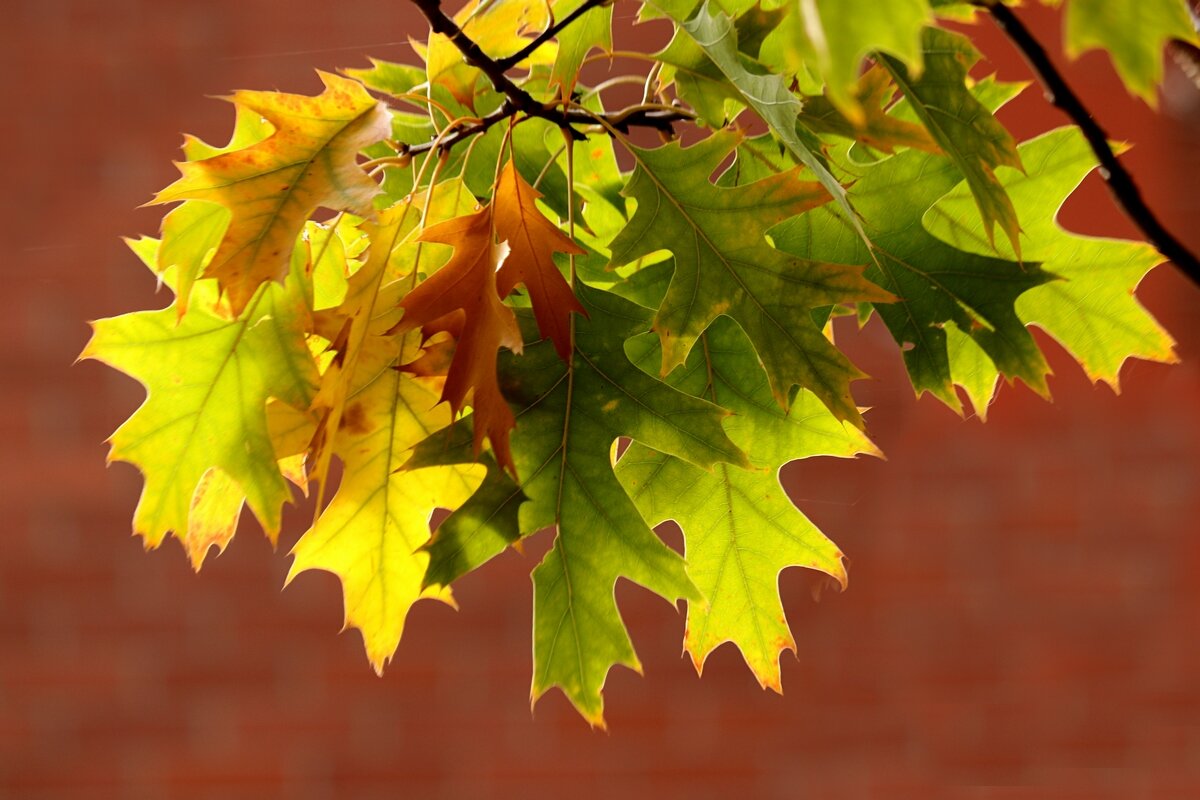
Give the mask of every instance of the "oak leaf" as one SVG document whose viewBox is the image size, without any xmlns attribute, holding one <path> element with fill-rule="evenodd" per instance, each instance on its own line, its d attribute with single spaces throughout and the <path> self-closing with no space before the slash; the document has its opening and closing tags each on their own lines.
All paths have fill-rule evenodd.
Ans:
<svg viewBox="0 0 1200 800">
<path fill-rule="evenodd" d="M 721 427 L 729 412 L 663 384 L 636 367 L 625 354 L 624 341 L 649 329 L 650 311 L 581 283 L 576 291 L 590 318 L 574 320 L 576 348 L 565 365 L 548 341 L 534 345 L 522 356 L 502 359 L 503 391 L 519 412 L 521 423 L 513 433 L 513 454 L 527 499 L 518 506 L 519 532 L 524 536 L 551 525 L 559 526 L 554 546 L 534 571 L 534 700 L 557 685 L 592 725 L 603 726 L 601 688 L 611 667 L 619 663 L 640 671 L 640 664 L 620 617 L 613 593 L 617 578 L 626 577 L 668 599 L 701 599 L 685 571 L 683 560 L 654 535 L 614 475 L 612 452 L 618 437 L 625 436 L 708 469 L 719 463 L 746 464 L 745 457 Z M 483 524 L 464 530 L 479 539 L 453 551 L 446 546 L 439 555 L 455 560 L 447 577 L 456 577 L 502 551 L 512 540 L 506 527 Z M 467 419 L 415 447 L 411 468 L 464 462 L 472 459 Z M 505 519 L 519 500 L 495 484 L 487 488 L 495 513 L 475 507 L 476 519 Z M 464 554 L 477 559 L 473 564 L 461 560 Z"/>
<path fill-rule="evenodd" d="M 360 229 L 371 240 L 365 263 L 349 278 L 345 300 L 322 318 L 321 325 L 336 333 L 329 346 L 334 350 L 311 409 L 318 422 L 309 428 L 310 473 L 321 483 L 318 518 L 293 548 L 289 582 L 305 570 L 320 569 L 338 575 L 343 588 L 346 626 L 360 629 L 369 661 L 380 673 L 397 648 L 410 607 L 421 597 L 453 602 L 447 587 L 426 588 L 423 583 L 429 558 L 421 549 L 429 536 L 429 518 L 436 507 L 456 508 L 474 492 L 485 470 L 471 464 L 399 473 L 410 447 L 451 422 L 451 411 L 438 401 L 444 377 L 419 377 L 398 368 L 421 356 L 417 333 L 390 334 L 400 314 L 397 301 L 424 269 L 435 270 L 442 259 L 435 246 L 421 246 L 413 241 L 423 205 L 432 217 L 455 210 L 460 202 L 454 183 L 443 184 L 427 206 L 423 196 L 379 213 L 377 222 L 364 222 Z M 334 453 L 344 462 L 341 481 L 326 508 L 321 506 L 330 461 Z"/>
<path fill-rule="evenodd" d="M 854 260 L 835 264 L 794 257 L 772 247 L 765 234 L 775 224 L 828 203 L 829 195 L 820 185 L 800 181 L 798 170 L 785 171 L 747 186 L 728 188 L 713 186 L 708 177 L 739 142 L 739 136 L 720 132 L 687 149 L 673 143 L 650 151 L 630 146 L 637 166 L 625 192 L 639 201 L 635 215 L 612 243 L 612 264 L 621 265 L 664 248 L 674 254 L 675 272 L 653 324 L 663 341 L 663 375 L 683 363 L 699 336 L 717 316 L 729 315 L 745 330 L 765 366 L 777 401 L 784 406 L 794 384 L 814 391 L 839 418 L 862 422 L 850 394 L 849 383 L 863 376 L 822 333 L 809 312 L 820 307 L 862 300 L 889 301 L 891 295 L 863 277 L 862 267 L 845 265 L 870 261 L 859 253 Z"/>
<path fill-rule="evenodd" d="M 239 314 L 262 283 L 283 278 L 296 239 L 310 215 L 319 207 L 370 215 L 372 199 L 381 191 L 356 162 L 358 150 L 388 137 L 392 128 L 388 111 L 357 82 L 327 73 L 319 73 L 326 89 L 317 97 L 272 92 L 236 91 L 229 99 L 237 105 L 258 114 L 269 122 L 275 130 L 262 141 L 200 160 L 177 163 L 182 177 L 155 196 L 153 203 L 166 203 L 182 200 L 202 200 L 223 205 L 232 213 L 230 223 L 203 275 L 216 278 L 228 297 L 234 313 Z"/>
<path fill-rule="evenodd" d="M 395 331 L 402 332 L 422 327 L 428 336 L 445 329 L 447 318 L 461 314 L 461 329 L 442 395 L 454 415 L 463 409 L 470 392 L 475 427 L 474 446 L 477 455 L 485 437 L 489 440 L 498 464 L 516 474 L 508 442 L 515 420 L 501 393 L 496 374 L 497 351 L 502 346 L 520 354 L 523 342 L 513 311 L 502 302 L 498 293 L 496 271 L 509 247 L 496 243 L 492 207 L 487 206 L 470 215 L 449 220 L 425 229 L 420 235 L 420 241 L 448 244 L 454 247 L 454 253 L 448 263 L 406 295 L 399 303 L 405 312 Z"/>
<path fill-rule="evenodd" d="M 112 435 L 109 460 L 127 461 L 140 468 L 146 481 L 134 518 L 134 531 L 142 536 L 147 547 L 157 547 L 169 531 L 184 539 L 189 529 L 197 488 L 211 468 L 218 468 L 237 483 L 267 534 L 273 537 L 279 529 L 282 504 L 290 499 L 268 427 L 267 401 L 272 397 L 298 408 L 307 408 L 315 391 L 317 371 L 304 337 L 307 313 L 283 287 L 273 283 L 265 287 L 239 318 L 229 319 L 208 306 L 195 304 L 181 322 L 176 308 L 137 312 L 93 323 L 93 336 L 80 357 L 97 359 L 138 379 L 147 389 L 146 402 Z"/>
<path fill-rule="evenodd" d="M 377 672 L 381 672 L 400 642 L 409 608 L 421 597 L 453 602 L 447 587 L 425 588 L 423 582 L 429 558 L 421 549 L 429 536 L 429 520 L 436 507 L 456 507 L 474 492 L 485 470 L 473 465 L 447 466 L 399 473 L 410 447 L 451 422 L 450 410 L 439 402 L 441 379 L 417 378 L 394 368 L 395 363 L 413 356 L 415 335 L 385 335 L 379 324 L 362 346 L 337 430 L 330 433 L 333 448 L 345 465 L 340 485 L 313 525 L 295 544 L 288 582 L 305 570 L 320 569 L 338 575 L 343 588 L 346 626 L 360 629 L 369 661 Z"/>
<path fill-rule="evenodd" d="M 583 308 L 552 259 L 555 252 L 579 255 L 586 253 L 540 212 L 535 203 L 541 195 L 521 177 L 510 160 L 500 174 L 494 197 L 494 222 L 496 235 L 508 244 L 509 251 L 495 278 L 500 297 L 507 297 L 517 284 L 524 284 L 528 291 L 541 334 L 553 342 L 561 358 L 568 360 L 571 346 L 570 329 L 570 313 L 584 314 Z"/>
<path fill-rule="evenodd" d="M 1164 259 L 1150 245 L 1140 242 L 1083 236 L 1066 231 L 1055 219 L 1071 190 L 1096 166 L 1095 156 L 1078 130 L 1063 127 L 1022 143 L 1019 150 L 1028 172 L 1006 171 L 1001 175 L 1007 190 L 1026 221 L 1026 255 L 1041 262 L 1044 269 L 1062 278 L 1034 287 L 1017 298 L 1015 307 L 1020 320 L 1044 329 L 1070 352 L 1093 382 L 1104 382 L 1118 392 L 1121 365 L 1130 357 L 1169 363 L 1177 361 L 1172 338 L 1137 300 L 1133 291 L 1148 271 Z M 964 252 L 982 254 L 991 250 L 965 187 L 960 186 L 941 198 L 924 216 L 925 227 L 933 234 Z M 998 370 L 989 362 L 980 365 L 979 389 L 969 393 L 977 412 L 983 414 Z M 1001 252 L 1011 258 L 1016 256 L 1006 243 L 997 243 Z"/>
<path fill-rule="evenodd" d="M 1163 50 L 1167 40 L 1176 39 L 1194 44 L 1200 43 L 1200 36 L 1189 13 L 1188 4 L 1179 0 L 1070 0 L 1067 5 L 1064 35 L 1067 54 L 1073 58 L 1090 49 L 1101 48 L 1107 51 L 1125 85 L 1152 106 L 1157 102 L 1156 88 L 1163 78 Z M 1043 0 L 1045 4 L 1059 5 L 1063 0 Z"/>
<path fill-rule="evenodd" d="M 1019 254 L 1020 224 L 1011 200 L 995 174 L 995 168 L 1003 166 L 1021 169 L 1021 162 L 1014 137 L 968 88 L 968 71 L 980 60 L 980 55 L 967 38 L 943 29 L 927 28 L 923 31 L 924 69 L 919 75 L 895 58 L 883 54 L 881 60 L 902 90 L 912 109 L 944 153 L 962 172 L 978 206 L 990 242 L 997 222 Z"/>
<path fill-rule="evenodd" d="M 779 657 L 784 649 L 797 650 L 778 593 L 778 576 L 784 568 L 796 566 L 823 571 L 845 586 L 846 574 L 840 550 L 793 505 L 779 484 L 778 471 L 787 461 L 821 455 L 851 457 L 861 453 L 880 454 L 863 433 L 834 417 L 811 392 L 800 391 L 787 412 L 775 403 L 766 377 L 745 335 L 729 319 L 719 319 L 704 333 L 684 366 L 667 377 L 668 384 L 734 412 L 724 425 L 731 439 L 747 452 L 752 470 L 721 463 L 708 471 L 634 441 L 617 464 L 616 474 L 650 525 L 673 518 L 683 530 L 688 574 L 705 598 L 704 603 L 689 602 L 684 644 L 699 673 L 709 653 L 725 640 L 736 644 L 761 685 L 781 692 Z M 633 339 L 628 347 L 634 362 L 654 371 L 660 358 L 658 343 L 648 336 Z"/>
<path fill-rule="evenodd" d="M 856 117 L 845 115 L 827 94 L 805 98 L 801 121 L 811 129 L 819 133 L 829 133 L 855 139 L 863 144 L 891 155 L 898 146 L 940 153 L 940 149 L 923 126 L 888 113 L 887 109 L 896 88 L 885 69 L 875 65 L 861 76 L 851 95 L 858 104 L 860 114 Z"/>
<path fill-rule="evenodd" d="M 1035 263 L 1019 263 L 958 250 L 932 236 L 920 223 L 924 212 L 963 179 L 960 172 L 943 156 L 908 149 L 873 166 L 850 190 L 854 204 L 868 222 L 873 247 L 869 252 L 838 209 L 828 206 L 798 220 L 785 222 L 771 232 L 777 248 L 797 256 L 840 262 L 869 261 L 866 276 L 900 299 L 874 308 L 904 350 L 903 357 L 916 392 L 929 391 L 959 413 L 963 409 L 954 388 L 961 376 L 953 371 L 947 340 L 951 324 L 974 341 L 1008 378 L 1019 377 L 1033 389 L 1045 395 L 1049 369 L 1041 352 L 1015 311 L 1016 299 L 1024 292 L 1054 278 Z"/>
</svg>

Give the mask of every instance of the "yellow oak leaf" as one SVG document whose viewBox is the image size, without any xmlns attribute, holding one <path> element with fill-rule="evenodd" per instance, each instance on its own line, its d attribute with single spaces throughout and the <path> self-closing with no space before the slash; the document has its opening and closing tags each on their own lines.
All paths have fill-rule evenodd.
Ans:
<svg viewBox="0 0 1200 800">
<path fill-rule="evenodd" d="M 432 273 L 446 261 L 449 249 L 415 242 L 423 212 L 428 220 L 444 220 L 468 211 L 475 201 L 457 178 L 439 185 L 427 204 L 425 191 L 379 213 L 376 221 L 364 221 L 359 229 L 370 242 L 365 263 L 348 281 L 341 304 L 334 311 L 319 316 L 318 328 L 326 333 L 334 356 L 323 377 L 311 410 L 319 422 L 310 442 L 309 476 L 322 487 L 318 502 L 319 507 L 333 452 L 333 432 L 338 431 L 359 354 L 372 328 L 377 334 L 385 331 L 397 321 L 399 296 L 411 286 L 414 273 Z"/>
<path fill-rule="evenodd" d="M 319 73 L 326 90 L 314 97 L 274 92 L 237 91 L 228 100 L 261 116 L 275 129 L 268 137 L 246 147 L 223 152 L 208 158 L 177 163 L 182 177 L 159 193 L 152 202 L 166 203 L 184 200 L 200 200 L 221 204 L 231 211 L 231 221 L 203 275 L 217 279 L 235 314 L 239 314 L 261 283 L 285 276 L 294 244 L 309 216 L 319 207 L 370 215 L 372 199 L 381 191 L 355 161 L 358 151 L 391 135 L 390 116 L 385 106 L 374 99 L 360 83 L 336 75 Z"/>
<path fill-rule="evenodd" d="M 436 507 L 456 508 L 474 493 L 485 473 L 483 465 L 465 465 L 398 472 L 412 446 L 451 422 L 450 410 L 438 401 L 441 379 L 417 378 L 393 368 L 408 346 L 403 335 L 382 336 L 371 334 L 362 347 L 337 430 L 331 433 L 333 447 L 345 465 L 341 482 L 327 507 L 291 550 L 294 559 L 287 581 L 306 570 L 319 569 L 335 573 L 342 583 L 345 607 L 345 626 L 360 629 L 369 661 L 380 673 L 399 645 L 409 607 L 423 597 L 453 603 L 449 588 L 422 586 L 430 556 L 421 548 L 430 538 L 429 520 Z"/>
</svg>

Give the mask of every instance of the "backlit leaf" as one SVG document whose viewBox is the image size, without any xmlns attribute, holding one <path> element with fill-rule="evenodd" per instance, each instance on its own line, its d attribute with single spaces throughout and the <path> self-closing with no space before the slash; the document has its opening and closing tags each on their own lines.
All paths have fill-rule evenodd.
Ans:
<svg viewBox="0 0 1200 800">
<path fill-rule="evenodd" d="M 1027 173 L 1004 172 L 1005 187 L 1027 222 L 1025 256 L 1042 262 L 1044 269 L 1061 278 L 1031 289 L 1016 300 L 1016 312 L 1024 322 L 1042 327 L 1069 350 L 1093 381 L 1103 381 L 1118 390 L 1120 366 L 1130 357 L 1173 363 L 1176 359 L 1173 340 L 1135 298 L 1133 291 L 1147 272 L 1163 259 L 1149 244 L 1083 236 L 1067 232 L 1055 221 L 1058 210 L 1072 189 L 1096 166 L 1095 158 L 1080 133 L 1066 127 L 1043 135 L 1020 146 Z M 925 225 L 932 233 L 964 251 L 982 253 L 987 246 L 976 217 L 965 212 L 966 193 L 960 187 L 939 201 L 925 216 Z"/>
<path fill-rule="evenodd" d="M 846 423 L 840 422 L 809 392 L 801 392 L 787 413 L 775 403 L 764 373 L 756 363 L 749 342 L 729 319 L 714 322 L 683 368 L 671 373 L 670 384 L 735 412 L 725 424 L 730 437 L 746 451 L 754 468 L 749 470 L 722 463 L 707 471 L 634 442 L 617 465 L 617 474 L 647 521 L 654 524 L 673 518 L 683 530 L 688 573 L 707 602 L 689 602 L 685 645 L 699 672 L 709 652 L 726 640 L 738 646 L 761 685 L 780 691 L 779 655 L 783 649 L 796 650 L 780 601 L 777 584 L 779 574 L 785 567 L 800 566 L 824 571 L 845 586 L 846 574 L 839 549 L 793 506 L 778 482 L 777 471 L 789 460 L 820 455 L 848 457 L 861 453 L 879 453 L 864 435 Z M 652 369 L 658 359 L 657 343 L 646 337 L 631 343 L 639 362 Z"/>
<path fill-rule="evenodd" d="M 255 144 L 200 160 L 178 163 L 182 177 L 158 194 L 153 202 L 167 203 L 179 200 L 202 200 L 223 205 L 233 213 L 228 228 L 204 274 L 216 278 L 229 297 L 234 312 L 239 314 L 262 283 L 285 276 L 294 241 L 309 216 L 319 207 L 370 215 L 371 201 L 380 189 L 355 162 L 358 150 L 391 134 L 389 113 L 356 82 L 326 73 L 319 73 L 327 88 L 317 97 L 267 92 L 238 91 L 229 100 L 264 117 L 275 129 L 271 135 Z"/>
<path fill-rule="evenodd" d="M 534 571 L 534 700 L 556 685 L 593 725 L 603 725 L 601 688 L 612 665 L 621 664 L 640 670 L 639 662 L 617 610 L 613 593 L 615 581 L 623 576 L 670 600 L 700 597 L 685 573 L 683 560 L 658 539 L 640 515 L 613 473 L 612 449 L 618 437 L 627 436 L 707 469 L 718 463 L 744 464 L 744 456 L 720 427 L 728 412 L 662 384 L 634 366 L 623 351 L 624 340 L 649 328 L 649 312 L 626 301 L 580 284 L 576 290 L 589 318 L 574 318 L 576 347 L 571 363 L 563 364 L 549 341 L 530 347 L 523 356 L 503 359 L 504 394 L 518 411 L 519 424 L 513 435 L 512 450 L 526 501 L 519 505 L 519 530 L 523 535 L 558 524 L 554 546 Z M 458 462 L 469 457 L 470 441 L 464 422 L 418 446 L 411 467 Z M 508 543 L 501 531 L 490 532 L 497 553 Z M 512 502 L 498 492 L 497 503 Z"/>
<path fill-rule="evenodd" d="M 1013 137 L 969 90 L 966 82 L 969 70 L 979 59 L 979 54 L 965 37 L 941 29 L 927 28 L 922 38 L 925 55 L 925 70 L 917 77 L 897 59 L 885 56 L 883 61 L 911 104 L 913 109 L 943 151 L 963 174 L 979 208 L 990 241 L 993 237 L 993 228 L 996 223 L 1018 249 L 1020 226 L 1015 209 L 994 172 L 1000 166 L 1022 168 Z"/>
<path fill-rule="evenodd" d="M 828 202 L 828 194 L 817 184 L 801 182 L 795 169 L 744 187 L 718 188 L 707 178 L 738 143 L 737 137 L 722 132 L 686 149 L 674 143 L 652 150 L 630 147 L 637 166 L 625 192 L 638 201 L 637 212 L 612 244 L 612 263 L 617 266 L 662 249 L 675 255 L 675 274 L 653 324 L 663 341 L 663 374 L 683 363 L 702 332 L 721 314 L 733 318 L 747 333 L 767 371 L 776 400 L 784 405 L 793 384 L 812 390 L 840 419 L 861 420 L 850 394 L 849 382 L 863 375 L 825 338 L 809 313 L 819 307 L 859 300 L 887 300 L 889 295 L 863 278 L 861 268 L 795 258 L 773 248 L 766 239 L 766 230 L 777 223 Z"/>
</svg>

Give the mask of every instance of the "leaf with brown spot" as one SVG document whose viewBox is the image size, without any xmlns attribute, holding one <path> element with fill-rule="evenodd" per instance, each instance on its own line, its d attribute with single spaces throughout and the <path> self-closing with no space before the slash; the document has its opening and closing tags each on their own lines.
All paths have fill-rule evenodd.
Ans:
<svg viewBox="0 0 1200 800">
<path fill-rule="evenodd" d="M 311 527 L 295 545 L 289 581 L 302 571 L 319 568 L 336 574 L 342 582 L 347 626 L 360 628 L 370 663 L 380 672 L 398 647 L 409 608 L 422 597 L 452 602 L 449 589 L 423 586 L 429 556 L 421 550 L 429 536 L 429 520 L 436 507 L 455 508 L 470 496 L 482 479 L 484 467 L 465 465 L 399 473 L 411 446 L 451 422 L 451 411 L 439 401 L 443 378 L 416 377 L 397 368 L 421 356 L 418 333 L 391 334 L 399 316 L 398 298 L 414 279 L 419 257 L 410 241 L 417 215 L 413 204 L 381 212 L 379 222 L 361 226 L 372 240 L 366 263 L 350 279 L 345 302 L 325 320 L 335 334 L 336 355 L 327 368 L 313 410 L 320 422 L 309 430 L 313 478 L 325 481 L 330 459 L 335 453 L 345 465 L 340 485 Z M 424 262 L 433 248 L 424 247 L 419 258 Z"/>
<path fill-rule="evenodd" d="M 426 203 L 426 192 L 417 193 L 411 199 L 379 212 L 376 221 L 364 221 L 358 230 L 371 242 L 364 265 L 347 281 L 344 299 L 336 309 L 317 315 L 316 331 L 330 341 L 334 357 L 323 375 L 312 409 L 319 421 L 310 446 L 309 474 L 321 487 L 320 502 L 333 451 L 333 441 L 330 433 L 340 427 L 351 380 L 357 368 L 357 361 L 373 326 L 377 334 L 394 324 L 399 313 L 394 309 L 399 297 L 412 286 L 421 271 L 434 271 L 445 262 L 444 248 L 414 242 L 423 211 L 432 220 L 446 219 L 462 211 L 471 195 L 463 190 L 461 181 L 454 179 L 435 186 L 430 202 Z M 410 356 L 416 357 L 415 342 L 410 348 Z"/>
<path fill-rule="evenodd" d="M 291 550 L 294 559 L 287 581 L 306 570 L 323 569 L 340 577 L 345 602 L 345 625 L 360 629 L 369 661 L 380 673 L 399 645 L 409 609 L 418 599 L 431 598 L 453 603 L 449 588 L 422 586 L 430 556 L 421 549 L 429 537 L 429 520 L 436 507 L 456 508 L 474 492 L 486 471 L 480 465 L 459 465 L 404 472 L 397 471 L 408 457 L 410 447 L 451 422 L 450 410 L 439 402 L 440 379 L 417 378 L 392 368 L 413 346 L 417 334 L 381 335 L 376 327 L 365 341 L 349 383 L 345 409 L 335 430 L 327 432 L 331 448 L 345 464 L 341 482 L 326 508 Z"/>
<path fill-rule="evenodd" d="M 356 162 L 358 151 L 391 135 L 390 113 L 356 81 L 321 72 L 326 89 L 317 97 L 272 92 L 236 91 L 229 99 L 236 105 L 256 113 L 271 123 L 275 132 L 254 144 L 199 160 L 176 164 L 183 176 L 154 197 L 154 204 L 196 199 L 221 204 L 231 211 L 231 221 L 203 275 L 217 278 L 235 313 L 240 313 L 260 284 L 270 280 L 283 280 L 295 241 L 309 216 L 320 207 L 368 215 L 372 212 L 371 200 L 381 191 Z"/>
</svg>

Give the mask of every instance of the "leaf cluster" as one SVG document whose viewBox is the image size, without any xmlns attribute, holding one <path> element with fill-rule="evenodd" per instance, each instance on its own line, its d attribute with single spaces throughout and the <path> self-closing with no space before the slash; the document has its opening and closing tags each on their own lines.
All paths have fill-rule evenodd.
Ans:
<svg viewBox="0 0 1200 800">
<path fill-rule="evenodd" d="M 1133 297 L 1133 288 L 1160 259 L 1148 244 L 1075 236 L 1054 222 L 1058 207 L 1096 163 L 1082 136 L 1064 128 L 1018 144 L 994 113 L 1023 87 L 979 77 L 972 42 L 943 23 L 975 14 L 975 5 L 934 0 L 646 0 L 640 17 L 668 19 L 675 34 L 659 52 L 636 55 L 634 72 L 586 85 L 589 62 L 614 62 L 612 4 L 593 0 L 473 0 L 450 17 L 435 0 L 413 0 L 430 23 L 430 36 L 413 46 L 420 65 L 383 62 L 323 78 L 320 95 L 236 91 L 236 129 L 224 147 L 187 138 L 179 178 L 153 199 L 170 205 L 158 239 L 140 238 L 130 246 L 174 296 L 171 306 L 98 321 L 85 353 L 142 381 L 148 399 L 112 436 L 110 459 L 133 463 L 146 477 L 133 528 L 153 548 L 174 533 L 198 570 L 211 547 L 225 548 L 246 505 L 274 542 L 292 489 L 317 492 L 316 519 L 293 547 L 290 579 L 317 568 L 340 576 L 348 625 L 361 630 L 369 661 L 380 672 L 396 652 L 410 608 L 423 597 L 453 603 L 453 582 L 542 529 L 555 528 L 549 549 L 533 570 L 533 699 L 558 686 L 591 724 L 603 725 L 602 687 L 613 664 L 641 668 L 613 596 L 620 577 L 687 607 L 685 646 L 699 669 L 715 646 L 732 640 L 763 687 L 780 690 L 780 652 L 796 649 L 777 590 L 779 572 L 798 565 L 847 583 L 842 552 L 789 501 L 778 481 L 780 467 L 798 457 L 876 455 L 851 386 L 864 376 L 833 340 L 834 317 L 880 318 L 901 351 L 915 390 L 983 417 L 1002 377 L 1047 394 L 1048 366 L 1029 326 L 1038 326 L 1068 349 L 1092 379 L 1116 386 L 1124 359 L 1173 360 L 1173 341 Z M 1179 0 L 1070 1 L 1068 51 L 1104 46 L 1132 90 L 1151 97 L 1165 38 L 1195 38 Z M 684 553 L 668 548 L 651 527 L 672 519 L 684 530 Z M 643 88 L 641 103 L 608 109 L 613 89 L 632 82 Z M 633 145 L 631 129 L 656 129 L 660 146 Z M 435 508 L 453 512 L 430 532 Z"/>
</svg>

